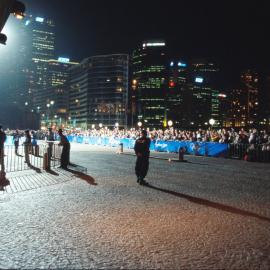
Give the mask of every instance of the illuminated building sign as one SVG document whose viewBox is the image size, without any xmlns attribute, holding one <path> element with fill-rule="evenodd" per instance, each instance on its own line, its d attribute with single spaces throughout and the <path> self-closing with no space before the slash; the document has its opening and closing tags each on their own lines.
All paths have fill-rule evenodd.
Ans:
<svg viewBox="0 0 270 270">
<path fill-rule="evenodd" d="M 155 42 L 151 43 L 145 43 L 144 42 L 143 47 L 159 47 L 167 45 L 164 43 L 166 42 Z"/>
<path fill-rule="evenodd" d="M 195 80 L 196 83 L 203 83 L 204 81 L 205 80 L 201 77 L 196 77 Z"/>
<path fill-rule="evenodd" d="M 44 18 L 38 17 L 36 17 L 35 21 L 36 19 L 36 23 L 37 22 L 43 23 L 44 22 Z"/>
<path fill-rule="evenodd" d="M 70 61 L 70 59 L 69 58 L 59 57 L 58 60 L 58 62 L 65 63 L 69 63 Z"/>
<path fill-rule="evenodd" d="M 187 64 L 180 62 L 178 62 L 178 66 L 181 67 L 187 67 Z"/>
</svg>

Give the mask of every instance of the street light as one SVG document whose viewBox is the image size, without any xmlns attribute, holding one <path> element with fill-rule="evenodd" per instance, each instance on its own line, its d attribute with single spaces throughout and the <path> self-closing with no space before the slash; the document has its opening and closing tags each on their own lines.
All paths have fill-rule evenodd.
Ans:
<svg viewBox="0 0 270 270">
<path fill-rule="evenodd" d="M 214 125 L 216 121 L 214 119 L 210 119 L 209 122 L 209 123 L 212 127 Z"/>
<path fill-rule="evenodd" d="M 141 123 L 143 122 L 138 122 L 138 124 L 136 124 L 140 127 L 138 128 L 141 128 L 143 124 Z"/>
<path fill-rule="evenodd" d="M 101 124 L 100 122 L 99 127 L 102 128 L 103 126 L 102 122 Z"/>
<path fill-rule="evenodd" d="M 171 127 L 173 126 L 173 121 L 169 120 L 168 122 L 168 126 Z"/>
<path fill-rule="evenodd" d="M 51 103 L 49 104 L 54 105 L 55 102 L 53 100 L 49 102 Z"/>
<path fill-rule="evenodd" d="M 115 123 L 115 127 L 118 128 L 119 127 L 119 123 Z"/>
<path fill-rule="evenodd" d="M 92 125 L 92 129 L 95 129 L 95 125 L 93 123 Z"/>
</svg>

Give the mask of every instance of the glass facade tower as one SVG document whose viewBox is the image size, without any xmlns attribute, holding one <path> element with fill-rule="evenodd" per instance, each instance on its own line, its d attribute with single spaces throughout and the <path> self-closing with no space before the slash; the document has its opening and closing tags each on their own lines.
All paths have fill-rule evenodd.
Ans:
<svg viewBox="0 0 270 270">
<path fill-rule="evenodd" d="M 127 127 L 128 95 L 128 76 L 129 56 L 125 54 L 115 54 L 113 55 L 104 55 L 91 57 L 84 60 L 78 65 L 71 68 L 70 71 L 70 75 L 69 108 L 71 125 L 84 129 L 92 128 L 92 126 L 98 127 L 100 125 L 110 127 L 114 127 L 117 122 L 120 127 Z"/>
<path fill-rule="evenodd" d="M 158 40 L 154 41 L 146 41 L 132 53 L 132 91 L 135 92 L 137 109 L 136 113 L 137 117 L 134 122 L 141 122 L 148 126 L 157 127 L 162 127 L 166 118 L 165 98 L 166 92 L 165 93 L 166 79 L 166 45 L 164 41 Z"/>
</svg>

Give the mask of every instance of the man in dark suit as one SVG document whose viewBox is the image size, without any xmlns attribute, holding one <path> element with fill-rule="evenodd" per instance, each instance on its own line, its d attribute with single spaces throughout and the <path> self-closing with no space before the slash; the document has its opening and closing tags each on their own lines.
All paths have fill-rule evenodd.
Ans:
<svg viewBox="0 0 270 270">
<path fill-rule="evenodd" d="M 135 169 L 135 172 L 137 177 L 137 181 L 140 185 L 144 185 L 149 184 L 143 179 L 146 177 L 148 170 L 149 166 L 149 162 L 150 148 L 151 140 L 147 137 L 147 133 L 146 129 L 141 131 L 141 136 L 140 138 L 136 140 L 134 148 L 137 158 Z"/>
</svg>

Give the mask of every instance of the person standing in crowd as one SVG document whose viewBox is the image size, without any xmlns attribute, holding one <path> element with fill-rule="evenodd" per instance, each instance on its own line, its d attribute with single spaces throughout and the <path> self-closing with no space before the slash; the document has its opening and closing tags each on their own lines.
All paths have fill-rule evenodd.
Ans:
<svg viewBox="0 0 270 270">
<path fill-rule="evenodd" d="M 147 131 L 142 129 L 141 133 L 141 137 L 140 138 L 136 140 L 134 148 L 137 158 L 136 162 L 135 171 L 137 178 L 137 182 L 141 185 L 145 185 L 149 184 L 143 179 L 146 177 L 148 170 L 149 166 L 149 162 L 150 148 L 151 141 L 147 136 Z"/>
<path fill-rule="evenodd" d="M 31 142 L 32 150 L 32 154 L 36 156 L 37 156 L 39 155 L 38 150 L 37 137 L 35 131 L 31 131 L 32 138 Z"/>
<path fill-rule="evenodd" d="M 3 130 L 1 124 L 0 127 L 0 157 L 1 173 L 1 178 L 3 174 L 4 175 L 5 175 L 5 171 L 4 158 L 4 144 L 6 140 L 7 137 L 4 131 Z"/>
<path fill-rule="evenodd" d="M 52 128 L 49 128 L 48 131 L 48 135 L 47 140 L 52 142 L 55 141 L 55 134 L 52 130 Z"/>
<path fill-rule="evenodd" d="M 15 148 L 15 154 L 18 155 L 18 151 L 19 143 L 21 135 L 20 136 L 19 132 L 17 128 L 15 132 L 13 135 L 13 140 Z"/>
<path fill-rule="evenodd" d="M 59 129 L 58 133 L 60 137 L 60 141 L 59 145 L 63 146 L 61 157 L 61 165 L 60 167 L 64 169 L 67 169 L 68 163 L 69 165 L 70 157 L 70 144 L 67 138 L 63 133 L 62 129 Z"/>
<path fill-rule="evenodd" d="M 55 139 L 55 135 L 53 131 L 52 132 L 52 128 L 49 128 L 48 131 L 48 135 L 47 139 L 49 148 L 48 151 L 48 155 L 49 159 L 51 159 L 53 154 L 53 147 Z"/>
<path fill-rule="evenodd" d="M 30 165 L 29 152 L 30 152 L 31 144 L 31 140 L 30 131 L 28 130 L 26 130 L 25 133 L 24 149 L 25 157 L 25 164 L 26 162 L 28 166 Z"/>
</svg>

